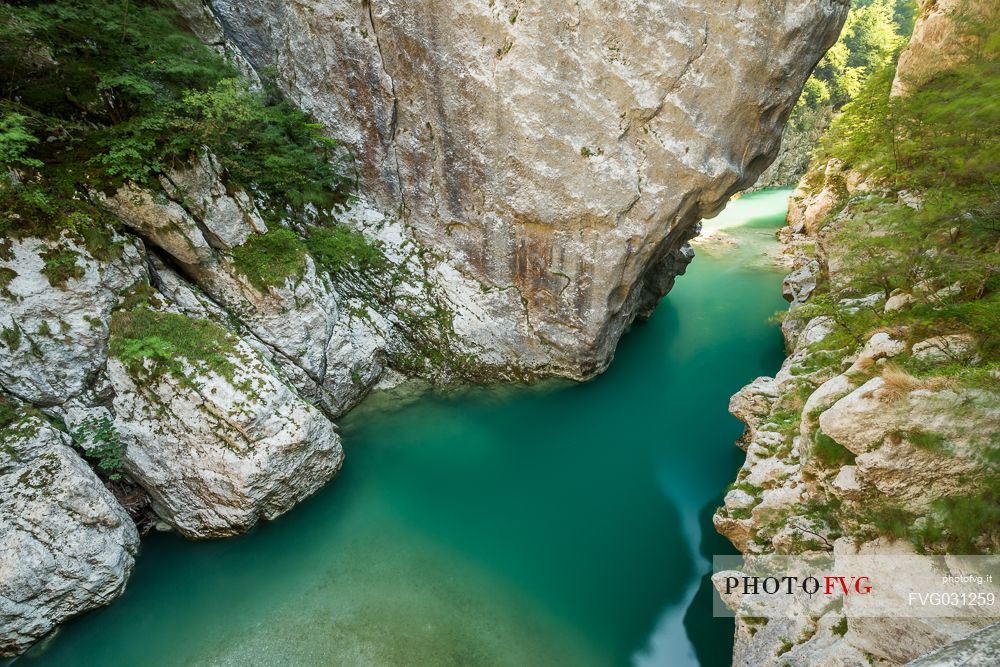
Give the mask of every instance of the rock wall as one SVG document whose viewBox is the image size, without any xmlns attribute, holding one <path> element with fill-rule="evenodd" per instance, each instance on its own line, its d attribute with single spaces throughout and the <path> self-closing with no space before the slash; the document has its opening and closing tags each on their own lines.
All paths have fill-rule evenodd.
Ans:
<svg viewBox="0 0 1000 667">
<path fill-rule="evenodd" d="M 837 336 L 838 327 L 830 314 L 785 320 L 782 328 L 790 353 L 775 377 L 760 377 L 733 396 L 729 411 L 747 425 L 739 444 L 747 458 L 714 518 L 715 528 L 745 554 L 795 554 L 830 552 L 835 554 L 910 555 L 918 553 L 909 541 L 886 536 L 878 525 L 885 510 L 895 512 L 917 527 L 928 521 L 934 500 L 967 493 L 985 471 L 981 453 L 998 432 L 1000 399 L 994 392 L 912 377 L 892 363 L 905 354 L 928 363 L 977 363 L 971 343 L 960 335 L 915 339 L 905 328 L 877 331 L 861 345 Z M 833 608 L 817 618 L 737 619 L 734 665 L 901 665 L 965 636 L 991 621 L 957 623 L 950 619 L 907 619 L 855 618 Z M 808 305 L 819 281 L 834 286 L 845 279 L 836 260 L 842 252 L 834 240 L 837 226 L 850 215 L 865 215 L 869 194 L 886 197 L 889 191 L 847 170 L 835 160 L 814 170 L 791 200 L 787 227 L 780 232 L 794 265 L 782 288 L 793 312 Z M 868 308 L 890 313 L 914 303 L 912 294 L 872 294 L 839 302 L 842 308 Z"/>
<path fill-rule="evenodd" d="M 698 219 L 714 215 L 734 192 L 751 184 L 776 155 L 781 129 L 813 65 L 836 38 L 849 6 L 847 0 L 783 3 L 729 0 L 719 3 L 660 2 L 377 1 L 214 0 L 211 4 L 230 41 L 259 70 L 272 70 L 289 96 L 323 122 L 357 154 L 362 190 L 381 210 L 399 212 L 411 237 L 442 256 L 458 279 L 491 296 L 482 305 L 496 326 L 484 353 L 526 369 L 583 378 L 604 369 L 624 328 L 663 295 L 687 261 L 681 252 Z"/>
<path fill-rule="evenodd" d="M 921 0 L 919 13 L 910 42 L 900 55 L 892 88 L 893 95 L 903 95 L 934 75 L 963 60 L 976 50 L 976 38 L 970 33 L 968 21 L 980 22 L 986 26 L 995 25 L 1000 19 L 1000 7 L 992 0 Z"/>
<path fill-rule="evenodd" d="M 940 320 L 925 326 L 904 314 L 918 305 L 943 304 L 962 295 L 962 285 L 932 274 L 906 289 L 886 293 L 875 285 L 864 286 L 851 273 L 849 234 L 884 235 L 882 211 L 901 220 L 924 206 L 921 192 L 900 190 L 835 158 L 812 166 L 790 199 L 786 227 L 780 231 L 792 270 L 781 287 L 791 309 L 782 326 L 789 355 L 775 376 L 755 379 L 732 398 L 729 410 L 747 425 L 739 444 L 747 458 L 714 518 L 715 528 L 745 554 L 805 554 L 814 553 L 892 555 L 957 552 L 936 530 L 953 528 L 940 503 L 974 497 L 997 474 L 986 453 L 1000 441 L 1000 396 L 992 383 L 962 383 L 942 369 L 950 365 L 993 373 L 969 331 L 955 330 Z M 984 616 L 961 619 L 900 619 L 855 617 L 836 608 L 813 618 L 737 618 L 734 665 L 903 665 L 995 664 L 997 627 L 975 632 L 995 620 Z M 957 13 L 995 27 L 1000 8 L 995 2 L 923 2 L 910 44 L 901 55 L 892 94 L 900 96 L 960 59 L 975 38 Z M 980 522 L 960 549 L 964 552 L 996 553 L 999 548 L 990 522 Z M 866 311 L 874 315 L 864 337 L 844 333 L 844 317 Z M 904 368 L 927 371 L 918 377 Z"/>
<path fill-rule="evenodd" d="M 920 192 L 894 191 L 889 184 L 846 168 L 839 159 L 814 166 L 791 199 L 786 227 L 779 232 L 793 268 L 781 288 L 791 308 L 782 328 L 789 354 L 776 376 L 758 378 L 731 398 L 730 411 L 748 427 L 739 443 L 747 457 L 714 520 L 716 528 L 744 553 L 909 555 L 951 548 L 927 526 L 941 525 L 939 500 L 968 497 L 995 471 L 984 454 L 1000 440 L 1000 396 L 992 385 L 964 384 L 942 374 L 912 375 L 904 367 L 934 369 L 956 364 L 964 368 L 989 368 L 979 354 L 972 334 L 933 331 L 899 315 L 916 304 L 941 303 L 961 290 L 931 277 L 905 291 L 864 293 L 852 278 L 839 231 L 849 225 L 875 235 L 886 233 L 877 224 L 879 209 L 903 216 L 922 206 Z M 858 618 L 833 609 L 816 618 L 737 619 L 735 665 L 901 665 L 966 636 L 992 620 L 986 617 L 971 620 Z M 844 331 L 842 316 L 863 311 L 877 314 L 862 341 Z M 978 553 L 996 553 L 996 539 L 984 528 L 963 548 Z M 820 288 L 826 301 L 818 306 L 813 299 Z M 967 655 L 971 642 L 965 642 L 958 654 Z"/>
</svg>

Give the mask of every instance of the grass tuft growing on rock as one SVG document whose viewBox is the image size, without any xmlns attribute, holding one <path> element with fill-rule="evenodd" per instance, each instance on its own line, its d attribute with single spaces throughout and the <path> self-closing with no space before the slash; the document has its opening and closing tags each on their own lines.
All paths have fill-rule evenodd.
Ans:
<svg viewBox="0 0 1000 667">
<path fill-rule="evenodd" d="M 923 389 L 945 389 L 954 383 L 947 378 L 943 377 L 920 378 L 913 375 L 895 363 L 888 363 L 882 371 L 881 375 L 884 384 L 881 390 L 881 396 L 888 401 L 896 401 L 912 391 Z"/>
<path fill-rule="evenodd" d="M 0 432 L 16 422 L 20 417 L 20 411 L 16 405 L 4 397 L 0 395 Z"/>
<path fill-rule="evenodd" d="M 233 258 L 237 269 L 247 276 L 251 283 L 262 291 L 266 291 L 271 287 L 283 286 L 287 278 L 300 278 L 306 265 L 306 248 L 299 236 L 289 229 L 278 227 L 264 234 L 250 236 L 245 243 L 233 250 Z"/>
<path fill-rule="evenodd" d="M 143 308 L 127 312 L 118 311 L 111 317 L 110 354 L 122 362 L 133 378 L 157 377 L 167 373 L 181 380 L 189 379 L 183 361 L 187 362 L 199 373 L 213 372 L 229 380 L 233 379 L 239 360 L 237 356 L 236 339 L 219 324 L 209 320 L 197 319 L 183 314 L 159 312 Z"/>
<path fill-rule="evenodd" d="M 5 267 L 0 267 L 0 296 L 8 298 L 12 298 L 14 297 L 13 293 L 9 290 L 9 285 L 18 275 L 15 270 Z"/>
<path fill-rule="evenodd" d="M 312 228 L 305 243 L 310 253 L 320 267 L 334 275 L 347 268 L 351 268 L 361 271 L 380 271 L 387 267 L 388 261 L 379 248 L 359 232 L 341 224 Z"/>
<path fill-rule="evenodd" d="M 59 246 L 52 248 L 48 248 L 39 254 L 45 263 L 41 271 L 46 277 L 52 287 L 64 287 L 70 279 L 78 279 L 84 276 L 84 268 L 77 263 L 78 254 L 67 248 Z"/>
<path fill-rule="evenodd" d="M 16 322 L 12 322 L 12 327 L 0 327 L 0 341 L 12 352 L 16 351 L 20 348 L 22 340 L 22 331 L 20 327 Z"/>
<path fill-rule="evenodd" d="M 916 447 L 924 450 L 941 453 L 946 453 L 948 449 L 946 438 L 942 434 L 920 429 L 913 429 L 908 432 L 893 434 L 906 440 Z"/>
<path fill-rule="evenodd" d="M 389 262 L 376 244 L 370 241 L 361 233 L 341 224 L 309 226 L 307 235 L 303 238 L 290 229 L 278 226 L 265 234 L 252 236 L 242 245 L 233 250 L 233 259 L 238 270 L 245 274 L 254 286 L 263 291 L 283 285 L 286 279 L 301 277 L 305 268 L 307 253 L 313 258 L 319 271 L 335 276 L 345 270 L 355 270 L 363 272 L 381 272 L 388 268 Z"/>
</svg>

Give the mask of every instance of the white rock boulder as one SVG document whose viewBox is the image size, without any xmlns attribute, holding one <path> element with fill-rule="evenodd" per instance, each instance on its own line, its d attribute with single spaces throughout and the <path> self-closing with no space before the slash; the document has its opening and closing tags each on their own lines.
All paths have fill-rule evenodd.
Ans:
<svg viewBox="0 0 1000 667">
<path fill-rule="evenodd" d="M 38 417 L 24 416 L 0 432 L 0 642 L 0 658 L 19 654 L 63 621 L 86 611 L 107 604 L 123 592 L 140 541 L 131 518 L 88 466 L 68 445 L 68 438 Z"/>
<path fill-rule="evenodd" d="M 321 487 L 339 471 L 344 457 L 334 425 L 317 409 L 300 398 L 250 346 L 215 325 L 221 346 L 212 365 L 184 357 L 184 350 L 174 350 L 176 364 L 168 370 L 156 367 L 151 359 L 109 359 L 108 372 L 116 393 L 114 401 L 115 425 L 126 444 L 125 471 L 149 492 L 154 512 L 188 538 L 221 537 L 245 532 L 260 519 L 273 519 Z"/>
<path fill-rule="evenodd" d="M 115 236 L 111 243 L 120 244 L 121 253 L 110 247 L 111 260 L 99 261 L 77 242 L 65 237 L 59 241 L 33 238 L 11 239 L 7 256 L 0 256 L 0 268 L 9 278 L 0 294 L 0 385 L 9 392 L 38 406 L 57 406 L 87 390 L 107 359 L 107 340 L 110 315 L 120 296 L 134 284 L 147 278 L 140 247 L 133 241 Z M 55 253 L 76 265 L 64 282 L 50 280 L 46 272 L 46 254 Z"/>
</svg>

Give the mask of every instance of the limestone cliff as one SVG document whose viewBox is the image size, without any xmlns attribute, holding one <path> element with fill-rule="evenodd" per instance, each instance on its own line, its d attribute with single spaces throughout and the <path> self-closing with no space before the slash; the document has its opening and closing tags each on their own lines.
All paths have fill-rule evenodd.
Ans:
<svg viewBox="0 0 1000 667">
<path fill-rule="evenodd" d="M 982 15 L 990 11 L 995 12 L 995 3 L 990 0 L 921 0 L 918 19 L 910 42 L 900 55 L 892 90 L 894 95 L 902 95 L 938 73 L 969 57 L 972 46 L 967 35 L 956 22 L 964 17 Z"/>
<path fill-rule="evenodd" d="M 535 372 L 587 378 L 605 367 L 623 330 L 667 291 L 688 260 L 683 247 L 698 219 L 714 215 L 734 192 L 751 184 L 776 155 L 781 130 L 810 70 L 835 37 L 848 9 L 848 1 L 683 3 L 679 2 L 414 2 L 407 0 L 340 1 L 216 0 L 211 3 L 229 39 L 255 68 L 274 70 L 288 96 L 329 126 L 358 155 L 362 190 L 380 210 L 398 212 L 409 236 L 441 256 L 462 294 L 484 293 L 471 308 L 459 302 L 459 311 L 486 312 L 491 332 L 476 327 L 481 356 Z"/>
</svg>

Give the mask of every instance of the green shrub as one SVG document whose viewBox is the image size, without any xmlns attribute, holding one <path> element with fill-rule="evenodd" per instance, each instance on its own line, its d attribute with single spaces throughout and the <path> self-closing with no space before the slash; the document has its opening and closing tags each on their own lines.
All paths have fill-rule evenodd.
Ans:
<svg viewBox="0 0 1000 667">
<path fill-rule="evenodd" d="M 326 209 L 345 200 L 341 190 L 349 184 L 344 163 L 337 160 L 337 143 L 320 132 L 322 126 L 309 122 L 308 117 L 284 101 L 259 91 L 252 91 L 238 78 L 221 79 L 212 89 L 204 91 L 188 90 L 183 95 L 184 114 L 176 123 L 181 132 L 171 148 L 176 154 L 185 155 L 193 146 L 204 145 L 209 147 L 236 182 L 265 196 L 280 209 L 287 207 L 297 211 L 308 205 Z"/>
<path fill-rule="evenodd" d="M 806 502 L 802 508 L 803 516 L 825 527 L 825 532 L 831 540 L 843 535 L 843 531 L 838 514 L 841 510 L 842 501 L 835 497 L 815 497 Z"/>
<path fill-rule="evenodd" d="M 110 354 L 125 365 L 130 375 L 136 378 L 156 377 L 168 373 L 181 380 L 189 380 L 182 359 L 193 365 L 195 373 L 213 372 L 231 380 L 237 368 L 236 341 L 221 325 L 209 320 L 197 319 L 184 314 L 157 312 L 142 307 L 128 312 L 118 311 L 112 315 L 109 348 Z"/>
<path fill-rule="evenodd" d="M 99 469 L 108 474 L 108 479 L 115 481 L 119 480 L 125 448 L 111 419 L 106 416 L 99 417 L 92 415 L 87 417 L 82 421 L 73 434 L 74 439 L 87 458 L 94 461 Z"/>
<path fill-rule="evenodd" d="M 995 176 L 1000 165 L 1000 143 L 995 141 L 995 128 L 1000 125 L 1000 107 L 990 101 L 1000 96 L 1000 41 L 987 39 L 976 56 L 927 82 L 905 96 L 890 99 L 891 68 L 872 79 L 868 92 L 849 105 L 824 139 L 819 160 L 835 156 L 869 176 L 873 175 L 897 189 L 919 192 L 923 204 L 915 210 L 889 197 L 853 202 L 851 215 L 843 216 L 827 241 L 843 259 L 840 276 L 848 281 L 843 294 L 817 292 L 812 305 L 795 316 L 827 314 L 837 319 L 838 328 L 862 338 L 876 326 L 905 326 L 912 341 L 953 332 L 972 334 L 983 363 L 979 369 L 958 358 L 939 364 L 904 360 L 916 373 L 955 376 L 970 385 L 997 390 L 999 384 L 991 372 L 980 370 L 1000 360 L 1000 252 L 1000 197 Z M 864 309 L 850 314 L 837 304 L 841 297 L 881 291 L 887 296 L 897 287 L 911 292 L 913 285 L 924 282 L 936 287 L 927 293 L 914 293 L 917 301 L 910 309 L 877 316 Z M 934 290 L 955 284 L 963 286 L 958 293 L 939 297 Z"/>
<path fill-rule="evenodd" d="M 0 159 L 4 165 L 40 172 L 41 178 L 25 178 L 0 194 L 0 208 L 12 215 L 0 216 L 0 234 L 59 236 L 69 212 L 94 213 L 95 209 L 80 194 L 93 189 L 111 190 L 130 180 L 156 190 L 160 172 L 184 164 L 203 146 L 208 146 L 227 170 L 231 181 L 259 196 L 276 219 L 291 214 L 326 214 L 333 205 L 344 201 L 351 181 L 343 152 L 308 117 L 282 100 L 273 85 L 253 91 L 230 63 L 179 26 L 184 24 L 176 12 L 153 0 L 98 2 L 91 0 L 38 0 L 0 5 L 0 70 L 4 83 L 4 100 L 0 102 Z"/>
<path fill-rule="evenodd" d="M 846 616 L 843 616 L 838 623 L 833 626 L 832 631 L 835 634 L 841 637 L 845 636 L 847 632 L 848 628 L 848 620 Z"/>
<path fill-rule="evenodd" d="M 26 125 L 27 117 L 20 113 L 5 111 L 0 117 L 0 164 L 21 167 L 42 167 L 43 163 L 39 160 L 27 156 L 28 150 L 35 144 L 39 144 L 39 139 L 32 134 Z"/>
<path fill-rule="evenodd" d="M 286 228 L 277 227 L 264 234 L 250 236 L 245 243 L 233 249 L 233 258 L 236 266 L 258 289 L 265 291 L 270 287 L 283 285 L 288 278 L 301 277 L 306 264 L 306 247 L 298 235 Z"/>
<path fill-rule="evenodd" d="M 879 535 L 895 540 L 907 538 L 915 517 L 911 512 L 892 504 L 888 504 L 883 506 L 870 509 L 868 513 L 863 516 L 862 521 L 871 525 L 876 529 Z"/>
<path fill-rule="evenodd" d="M 946 553 L 965 554 L 996 553 L 1000 548 L 1000 477 L 993 475 L 986 481 L 982 490 L 973 494 L 947 497 L 936 500 L 932 505 L 934 514 L 928 518 L 927 524 L 914 538 L 920 547 Z"/>
</svg>

